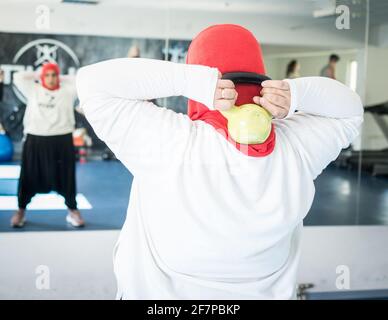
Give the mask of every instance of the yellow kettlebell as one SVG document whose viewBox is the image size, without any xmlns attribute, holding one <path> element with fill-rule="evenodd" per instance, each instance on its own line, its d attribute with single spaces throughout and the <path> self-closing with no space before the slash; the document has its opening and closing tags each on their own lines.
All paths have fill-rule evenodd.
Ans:
<svg viewBox="0 0 388 320">
<path fill-rule="evenodd" d="M 228 131 L 233 140 L 241 144 L 259 144 L 264 142 L 268 137 L 270 135 L 272 118 L 271 114 L 266 110 L 260 106 L 255 104 L 245 104 L 240 106 L 235 106 L 225 111 L 219 111 L 228 119 Z"/>
</svg>

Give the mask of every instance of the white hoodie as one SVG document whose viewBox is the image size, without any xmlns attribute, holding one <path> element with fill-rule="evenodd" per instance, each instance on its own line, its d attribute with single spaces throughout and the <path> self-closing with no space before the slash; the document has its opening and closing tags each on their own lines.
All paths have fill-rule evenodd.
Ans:
<svg viewBox="0 0 388 320">
<path fill-rule="evenodd" d="M 51 90 L 47 89 L 40 84 L 35 82 L 37 75 L 35 72 L 22 71 L 14 74 L 13 82 L 17 88 L 24 96 L 27 100 L 27 105 L 23 121 L 25 134 L 31 134 L 41 136 L 52 136 L 72 133 L 75 127 L 74 106 L 75 99 L 77 98 L 74 77 L 70 76 L 60 76 L 60 88 L 56 90 Z"/>
<path fill-rule="evenodd" d="M 204 66 L 179 64 L 147 59 L 115 59 L 84 67 L 79 70 L 77 78 L 78 95 L 86 116 L 98 136 L 107 143 L 117 157 L 134 175 L 127 217 L 114 252 L 114 268 L 118 285 L 117 298 L 130 299 L 286 299 L 295 298 L 296 274 L 299 257 L 302 222 L 311 207 L 315 191 L 313 181 L 332 160 L 358 135 L 364 110 L 358 95 L 337 81 L 325 78 L 315 77 L 287 80 L 291 86 L 292 105 L 287 119 L 275 120 L 276 144 L 274 151 L 267 157 L 249 157 L 239 151 L 210 125 L 201 121 L 193 121 L 187 116 L 165 108 L 161 108 L 146 100 L 157 98 L 182 95 L 212 107 L 217 79 L 217 69 Z"/>
</svg>

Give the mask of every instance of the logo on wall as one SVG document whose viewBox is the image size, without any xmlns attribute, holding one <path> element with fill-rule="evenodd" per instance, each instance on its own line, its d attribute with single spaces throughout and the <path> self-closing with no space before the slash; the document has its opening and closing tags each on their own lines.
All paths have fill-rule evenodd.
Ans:
<svg viewBox="0 0 388 320">
<path fill-rule="evenodd" d="M 60 41 L 52 39 L 38 39 L 28 43 L 18 50 L 13 59 L 12 71 L 19 71 L 26 70 L 31 71 L 38 70 L 46 62 L 56 63 L 60 66 L 62 74 L 74 74 L 80 65 L 79 60 L 73 50 L 67 45 Z M 13 90 L 18 99 L 24 103 L 27 103 L 25 98 L 13 85 Z"/>
</svg>

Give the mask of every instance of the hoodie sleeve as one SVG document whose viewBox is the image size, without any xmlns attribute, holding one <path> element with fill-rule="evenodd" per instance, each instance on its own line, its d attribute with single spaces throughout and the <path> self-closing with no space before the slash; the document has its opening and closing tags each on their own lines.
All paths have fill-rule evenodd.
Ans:
<svg viewBox="0 0 388 320">
<path fill-rule="evenodd" d="M 291 144 L 301 161 L 302 167 L 306 169 L 312 178 L 315 179 L 329 163 L 337 158 L 341 150 L 349 146 L 359 134 L 363 120 L 363 106 L 360 97 L 346 86 L 339 82 L 328 78 L 318 77 L 307 77 L 289 80 L 285 80 L 290 84 L 291 96 L 291 105 L 289 115 L 284 119 L 280 120 L 276 120 L 280 130 L 284 132 L 286 138 Z"/>
<path fill-rule="evenodd" d="M 218 75 L 217 69 L 203 66 L 179 64 L 165 61 L 137 58 L 123 58 L 110 60 L 83 67 L 78 71 L 76 81 L 78 96 L 80 100 L 80 105 L 98 137 L 105 142 L 108 146 L 130 171 L 135 174 L 145 168 L 159 166 L 161 161 L 171 162 L 174 158 L 179 159 L 183 154 L 195 129 L 191 120 L 185 115 L 176 113 L 169 109 L 159 107 L 148 101 L 152 99 L 181 95 L 200 102 L 208 106 L 212 106 Z"/>
<path fill-rule="evenodd" d="M 74 75 L 61 75 L 60 78 L 60 86 L 64 86 L 67 90 L 68 94 L 70 94 L 74 101 L 77 97 L 76 83 L 76 79 Z"/>
<path fill-rule="evenodd" d="M 29 98 L 33 91 L 35 86 L 35 81 L 37 77 L 37 76 L 34 72 L 26 71 L 18 71 L 20 72 L 15 72 L 13 75 L 13 82 L 17 89 L 22 93 L 24 97 Z"/>
</svg>

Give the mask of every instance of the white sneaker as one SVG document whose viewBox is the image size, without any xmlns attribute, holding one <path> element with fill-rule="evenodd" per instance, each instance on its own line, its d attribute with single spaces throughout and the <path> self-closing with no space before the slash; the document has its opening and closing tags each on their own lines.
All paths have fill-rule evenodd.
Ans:
<svg viewBox="0 0 388 320">
<path fill-rule="evenodd" d="M 23 228 L 25 224 L 26 220 L 27 219 L 23 218 L 19 220 L 20 221 L 14 222 L 15 221 L 11 222 L 11 227 L 16 228 Z"/>
<path fill-rule="evenodd" d="M 66 217 L 66 221 L 74 227 L 83 227 L 85 224 L 82 218 L 75 217 L 69 213 L 68 213 Z"/>
<path fill-rule="evenodd" d="M 20 210 L 19 210 L 12 216 L 11 221 L 11 227 L 16 228 L 20 228 L 24 227 L 26 220 L 24 213 L 23 214 L 20 214 Z"/>
</svg>

